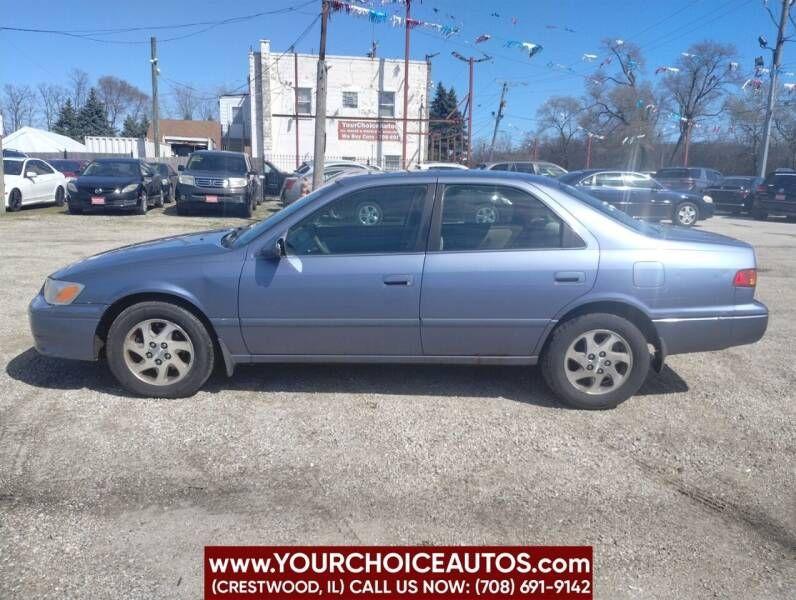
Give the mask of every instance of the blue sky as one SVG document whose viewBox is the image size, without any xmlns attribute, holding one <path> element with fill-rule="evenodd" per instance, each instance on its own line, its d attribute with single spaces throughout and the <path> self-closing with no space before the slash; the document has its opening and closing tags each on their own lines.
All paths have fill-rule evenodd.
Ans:
<svg viewBox="0 0 796 600">
<path fill-rule="evenodd" d="M 691 43 L 708 38 L 737 45 L 743 71 L 750 71 L 756 54 L 770 55 L 758 48 L 757 37 L 761 34 L 775 40 L 775 30 L 760 0 L 518 0 L 488 2 L 473 0 L 415 0 L 412 16 L 422 20 L 460 26 L 461 32 L 447 40 L 429 30 L 415 29 L 411 37 L 412 58 L 422 59 L 425 54 L 440 53 L 433 60 L 432 80 L 454 85 L 461 99 L 467 91 L 467 65 L 450 56 L 453 50 L 466 55 L 486 52 L 495 58 L 476 67 L 474 130 L 476 137 L 488 136 L 500 92 L 500 80 L 512 81 L 503 128 L 519 141 L 524 131 L 534 129 L 535 109 L 551 95 L 582 93 L 584 76 L 597 67 L 582 60 L 583 53 L 598 53 L 600 40 L 607 37 L 637 42 L 645 54 L 650 79 L 656 66 L 672 64 Z M 200 32 L 191 36 L 159 43 L 161 73 L 166 78 L 211 90 L 222 84 L 235 88 L 246 82 L 247 50 L 262 38 L 271 38 L 274 51 L 285 50 L 317 15 L 321 0 L 287 14 L 264 16 L 200 31 L 205 27 L 137 31 L 116 35 L 101 35 L 101 39 L 136 43 L 104 43 L 55 35 L 0 31 L 0 83 L 35 84 L 45 80 L 64 84 L 69 69 L 81 67 L 94 79 L 105 74 L 120 76 L 150 93 L 149 36 L 154 33 L 160 40 Z M 81 31 L 113 28 L 162 26 L 228 18 L 305 4 L 307 0 L 238 0 L 234 2 L 151 0 L 75 0 L 68 2 L 29 0 L 3 13 L 2 26 Z M 403 30 L 341 13 L 334 15 L 330 23 L 327 53 L 365 55 L 373 38 L 379 42 L 379 56 L 403 57 Z M 504 47 L 507 39 L 540 44 L 545 50 L 530 59 L 518 49 Z M 299 51 L 317 51 L 320 27 L 318 23 L 297 47 Z M 787 45 L 784 57 L 785 69 L 796 69 L 795 46 Z M 371 7 L 389 12 L 403 12 L 401 5 L 381 5 L 381 0 L 372 0 Z M 477 45 L 473 42 L 481 33 L 494 36 L 488 41 Z M 170 94 L 169 83 L 162 80 L 161 93 Z M 776 11 L 778 0 L 769 0 Z"/>
</svg>

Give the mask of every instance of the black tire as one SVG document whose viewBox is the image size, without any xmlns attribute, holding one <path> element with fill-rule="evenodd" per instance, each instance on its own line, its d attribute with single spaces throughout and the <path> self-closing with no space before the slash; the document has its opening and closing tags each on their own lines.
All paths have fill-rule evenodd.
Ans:
<svg viewBox="0 0 796 600">
<path fill-rule="evenodd" d="M 60 207 L 64 205 L 65 201 L 65 192 L 63 187 L 59 186 L 56 190 L 55 195 L 55 204 Z"/>
<path fill-rule="evenodd" d="M 9 193 L 8 208 L 8 212 L 15 212 L 20 210 L 22 206 L 22 196 L 20 190 L 14 189 Z"/>
<path fill-rule="evenodd" d="M 764 221 L 768 219 L 768 213 L 756 207 L 752 208 L 752 215 L 755 220 Z"/>
<path fill-rule="evenodd" d="M 69 214 L 78 215 L 83 214 L 83 210 L 79 207 L 70 202 L 68 204 L 67 202 L 67 207 Z"/>
<path fill-rule="evenodd" d="M 148 208 L 148 197 L 145 190 L 142 190 L 139 194 L 138 204 L 136 206 L 134 210 L 135 214 L 142 215 L 146 215 Z"/>
<path fill-rule="evenodd" d="M 252 199 L 248 199 L 247 202 L 239 207 L 239 216 L 243 218 L 251 218 L 253 213 L 253 203 L 254 203 Z"/>
<path fill-rule="evenodd" d="M 695 225 L 699 218 L 699 208 L 695 203 L 686 201 L 676 205 L 672 217 L 673 224 L 684 227 L 691 227 Z M 693 211 L 693 217 L 686 217 L 686 215 L 690 215 Z"/>
<path fill-rule="evenodd" d="M 176 210 L 178 215 L 182 216 L 186 216 L 192 214 L 192 210 L 187 206 L 183 203 L 178 202 L 176 205 Z"/>
<path fill-rule="evenodd" d="M 109 368 L 121 385 L 134 394 L 146 397 L 169 398 L 191 397 L 202 387 L 210 375 L 214 366 L 215 356 L 213 340 L 203 323 L 192 313 L 178 306 L 166 302 L 150 301 L 134 305 L 124 310 L 113 322 L 107 336 L 106 353 Z M 146 383 L 132 373 L 125 360 L 124 341 L 129 331 L 137 324 L 148 319 L 166 319 L 177 325 L 186 333 L 193 348 L 192 363 L 184 378 L 172 384 L 157 385 Z"/>
<path fill-rule="evenodd" d="M 554 331 L 551 339 L 544 352 L 541 363 L 542 373 L 549 387 L 561 401 L 575 408 L 591 410 L 600 410 L 613 408 L 636 393 L 648 375 L 650 363 L 650 355 L 646 338 L 636 325 L 626 319 L 612 314 L 594 313 L 577 317 L 558 326 Z M 567 377 L 566 372 L 567 364 L 564 358 L 570 346 L 583 334 L 593 330 L 607 330 L 615 333 L 625 339 L 632 352 L 632 365 L 624 381 L 619 387 L 601 394 L 592 395 L 578 389 Z"/>
<path fill-rule="evenodd" d="M 156 201 L 155 202 L 154 207 L 159 208 L 163 208 L 165 202 L 164 199 L 164 193 L 162 188 L 162 186 L 158 197 Z"/>
</svg>

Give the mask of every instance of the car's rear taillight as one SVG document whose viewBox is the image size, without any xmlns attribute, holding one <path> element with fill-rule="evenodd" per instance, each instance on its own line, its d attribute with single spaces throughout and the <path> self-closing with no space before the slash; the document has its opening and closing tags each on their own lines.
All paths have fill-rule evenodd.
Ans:
<svg viewBox="0 0 796 600">
<path fill-rule="evenodd" d="M 756 186 L 756 192 L 760 193 L 764 193 L 767 191 L 767 187 L 765 184 L 761 184 L 761 185 Z"/>
<path fill-rule="evenodd" d="M 740 287 L 753 288 L 756 286 L 757 276 L 756 268 L 744 269 L 736 272 L 733 283 L 735 287 Z"/>
<path fill-rule="evenodd" d="M 284 184 L 285 191 L 289 191 L 293 186 L 296 183 L 297 179 L 295 178 L 286 178 Z"/>
</svg>

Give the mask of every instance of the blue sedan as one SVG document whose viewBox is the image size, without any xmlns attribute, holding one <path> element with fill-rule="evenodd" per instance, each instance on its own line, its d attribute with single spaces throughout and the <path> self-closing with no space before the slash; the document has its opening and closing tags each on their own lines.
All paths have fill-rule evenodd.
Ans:
<svg viewBox="0 0 796 600">
<path fill-rule="evenodd" d="M 651 366 L 660 370 L 666 355 L 722 349 L 759 340 L 767 327 L 768 309 L 754 299 L 757 272 L 754 251 L 748 244 L 716 234 L 687 229 L 656 226 L 633 219 L 609 204 L 552 179 L 487 171 L 433 172 L 354 176 L 330 183 L 263 221 L 245 227 L 183 235 L 125 247 L 80 261 L 51 275 L 29 307 L 30 322 L 37 350 L 44 355 L 86 360 L 104 359 L 120 382 L 135 394 L 157 397 L 189 397 L 201 388 L 219 361 L 231 377 L 236 364 L 310 362 L 433 363 L 540 365 L 547 383 L 562 401 L 586 409 L 612 408 L 634 394 L 644 382 Z"/>
</svg>

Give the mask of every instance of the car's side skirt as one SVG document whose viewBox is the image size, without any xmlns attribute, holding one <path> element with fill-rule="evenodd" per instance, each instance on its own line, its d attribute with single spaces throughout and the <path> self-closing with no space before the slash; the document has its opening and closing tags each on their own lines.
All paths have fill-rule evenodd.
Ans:
<svg viewBox="0 0 796 600">
<path fill-rule="evenodd" d="M 535 365 L 538 361 L 538 356 L 413 356 L 391 355 L 232 355 L 232 359 L 236 365 L 251 363 L 383 363 L 424 364 L 460 364 L 483 365 Z"/>
</svg>

